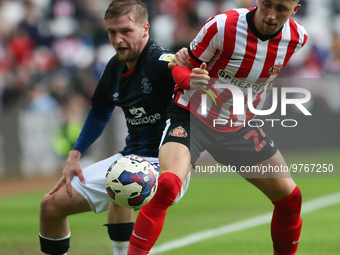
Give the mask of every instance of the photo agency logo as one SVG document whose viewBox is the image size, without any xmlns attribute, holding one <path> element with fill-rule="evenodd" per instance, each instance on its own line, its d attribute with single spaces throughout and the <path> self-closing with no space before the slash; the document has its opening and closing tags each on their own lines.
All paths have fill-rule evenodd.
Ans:
<svg viewBox="0 0 340 255">
<path fill-rule="evenodd" d="M 250 111 L 252 114 L 260 116 L 268 116 L 275 112 L 279 104 L 278 99 L 278 88 L 272 88 L 272 104 L 270 108 L 265 110 L 255 108 L 252 100 L 246 100 L 253 97 L 253 88 L 251 87 L 247 88 L 246 99 L 243 91 L 239 87 L 229 84 L 215 84 L 213 89 L 210 85 L 209 89 L 213 91 L 222 106 L 222 101 L 215 89 L 228 89 L 232 95 L 232 111 L 233 115 L 246 115 L 246 109 Z M 280 100 L 281 108 L 281 116 L 287 116 L 287 105 L 294 105 L 306 116 L 310 116 L 312 115 L 303 104 L 307 103 L 311 98 L 311 92 L 304 88 L 292 87 L 280 87 L 281 96 Z M 272 119 L 268 118 L 262 119 L 256 119 L 254 118 L 248 121 L 244 120 L 240 122 L 240 120 L 234 122 L 230 119 L 217 118 L 213 120 L 213 126 L 215 127 L 219 125 L 234 127 L 242 125 L 245 126 L 247 125 L 251 127 L 262 127 L 266 123 L 270 124 L 273 128 L 278 121 L 283 127 L 294 127 L 298 125 L 298 121 L 295 119 Z M 216 106 L 217 104 L 215 97 L 206 89 L 202 89 L 207 93 L 201 95 L 201 115 L 207 116 L 208 110 L 207 95 L 209 95 Z"/>
</svg>

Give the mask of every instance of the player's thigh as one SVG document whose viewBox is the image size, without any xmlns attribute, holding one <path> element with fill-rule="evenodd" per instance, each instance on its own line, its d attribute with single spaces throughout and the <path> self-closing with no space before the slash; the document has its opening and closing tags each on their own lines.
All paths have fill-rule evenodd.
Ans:
<svg viewBox="0 0 340 255">
<path fill-rule="evenodd" d="M 41 215 L 48 217 L 65 217 L 69 215 L 90 211 L 91 209 L 89 203 L 85 200 L 83 196 L 79 194 L 76 190 L 72 188 L 72 196 L 69 195 L 66 189 L 66 185 L 64 185 L 56 192 L 52 194 L 46 194 L 43 199 L 41 203 Z"/>
<path fill-rule="evenodd" d="M 286 168 L 285 169 L 286 164 L 280 152 L 278 150 L 272 157 L 257 164 L 254 166 L 262 167 L 266 167 L 267 171 L 266 173 L 261 172 L 256 178 L 252 177 L 248 178 L 246 174 L 241 174 L 247 181 L 251 183 L 259 189 L 273 202 L 278 201 L 287 197 L 290 195 L 296 186 L 295 182 L 294 182 Z M 268 169 L 271 169 L 270 172 Z"/>
<path fill-rule="evenodd" d="M 163 144 L 159 151 L 160 173 L 161 174 L 165 172 L 171 172 L 175 174 L 180 177 L 182 181 L 186 178 L 191 168 L 191 164 L 190 163 L 191 159 L 190 152 L 187 146 L 177 142 L 168 142 Z"/>
<path fill-rule="evenodd" d="M 108 210 L 111 201 L 107 193 L 105 186 L 105 178 L 107 171 L 112 164 L 124 155 L 118 153 L 110 157 L 97 162 L 84 168 L 83 171 L 83 175 L 85 179 L 85 184 L 81 183 L 78 177 L 76 176 L 72 179 L 71 184 L 74 189 L 78 191 L 78 193 L 86 199 L 91 208 L 92 212 L 99 213 Z"/>
<path fill-rule="evenodd" d="M 190 131 L 190 112 L 184 109 L 173 105 L 169 107 L 171 113 L 171 117 L 167 120 L 165 128 L 163 132 L 163 136 L 161 142 L 161 147 L 159 151 L 160 174 L 167 172 L 171 172 L 175 174 L 183 181 L 188 174 L 191 168 L 191 157 L 189 147 L 191 151 L 190 144 L 191 138 Z"/>
</svg>

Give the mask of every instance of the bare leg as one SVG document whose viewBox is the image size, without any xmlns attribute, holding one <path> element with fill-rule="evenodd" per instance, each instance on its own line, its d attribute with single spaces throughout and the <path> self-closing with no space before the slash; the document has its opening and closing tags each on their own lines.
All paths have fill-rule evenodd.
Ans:
<svg viewBox="0 0 340 255">
<path fill-rule="evenodd" d="M 175 174 L 183 181 L 191 170 L 191 158 L 189 150 L 185 145 L 179 143 L 173 142 L 168 142 L 162 146 L 159 152 L 160 170 L 160 174 L 167 172 L 170 172 Z"/>
<path fill-rule="evenodd" d="M 244 175 L 245 179 L 251 183 L 259 189 L 273 202 L 278 201 L 287 197 L 290 195 L 296 186 L 295 182 L 294 182 L 289 173 L 283 173 L 272 173 L 262 174 L 257 178 L 247 178 L 246 174 Z M 278 150 L 275 155 L 268 159 L 256 165 L 259 166 L 272 166 L 270 167 L 279 166 L 287 166 L 280 152 Z"/>
<path fill-rule="evenodd" d="M 134 220 L 134 210 L 132 209 L 124 208 L 117 205 L 113 202 L 111 201 L 108 213 L 108 223 L 112 224 L 119 223 L 126 223 L 133 222 Z"/>
<path fill-rule="evenodd" d="M 45 237 L 55 239 L 62 238 L 68 235 L 70 231 L 67 219 L 68 215 L 86 212 L 91 210 L 90 206 L 88 203 L 76 190 L 72 189 L 72 197 L 69 196 L 66 190 L 66 186 L 65 185 L 52 195 L 48 194 L 45 195 L 41 203 L 40 214 L 40 234 Z"/>
</svg>

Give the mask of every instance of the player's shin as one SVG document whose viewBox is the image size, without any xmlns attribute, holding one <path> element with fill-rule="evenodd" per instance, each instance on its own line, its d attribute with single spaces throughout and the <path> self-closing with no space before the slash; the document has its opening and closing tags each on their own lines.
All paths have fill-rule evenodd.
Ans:
<svg viewBox="0 0 340 255">
<path fill-rule="evenodd" d="M 128 250 L 129 242 L 133 228 L 134 224 L 135 223 L 132 222 L 128 223 L 108 224 L 103 225 L 108 227 L 108 233 L 112 243 L 113 249 L 113 254 L 116 255 L 126 255 Z"/>
<path fill-rule="evenodd" d="M 147 254 L 153 246 L 157 240 L 162 230 L 165 218 L 167 208 L 173 203 L 177 196 L 182 186 L 182 181 L 177 175 L 167 172 L 160 175 L 158 182 L 158 188 L 156 193 L 152 200 L 146 205 L 142 209 L 139 213 L 136 222 L 130 241 L 130 245 L 128 251 L 128 255 L 143 255 Z"/>
<path fill-rule="evenodd" d="M 292 193 L 287 198 L 273 203 L 275 207 L 274 206 L 274 211 L 271 226 L 271 232 L 273 241 L 274 251 L 274 255 L 295 255 L 298 247 L 298 243 L 300 238 L 300 234 L 301 230 L 302 220 L 300 216 L 302 196 L 300 191 L 297 186 Z"/>
<path fill-rule="evenodd" d="M 42 255 L 66 255 L 68 250 L 70 246 L 70 232 L 69 235 L 63 238 L 57 239 L 53 239 L 44 237 L 40 234 L 39 233 L 40 240 L 40 244 Z"/>
</svg>

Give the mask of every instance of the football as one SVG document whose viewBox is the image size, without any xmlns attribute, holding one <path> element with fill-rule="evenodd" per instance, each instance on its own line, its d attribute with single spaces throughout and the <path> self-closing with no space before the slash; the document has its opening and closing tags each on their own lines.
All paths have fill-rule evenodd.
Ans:
<svg viewBox="0 0 340 255">
<path fill-rule="evenodd" d="M 114 162 L 110 167 L 107 172 L 105 180 L 105 186 L 108 194 L 115 203 L 120 206 L 126 208 L 132 208 L 137 210 L 150 201 L 156 192 L 158 181 L 158 172 L 150 162 L 136 155 L 129 155 L 121 158 Z"/>
</svg>

